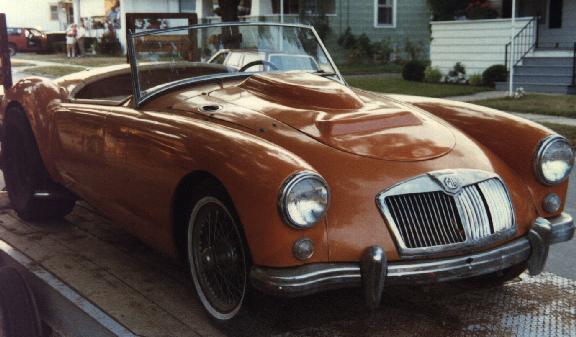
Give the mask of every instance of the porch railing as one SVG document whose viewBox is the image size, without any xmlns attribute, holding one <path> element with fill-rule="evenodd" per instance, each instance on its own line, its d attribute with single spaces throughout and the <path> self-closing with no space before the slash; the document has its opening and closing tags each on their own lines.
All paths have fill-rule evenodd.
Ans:
<svg viewBox="0 0 576 337">
<path fill-rule="evenodd" d="M 506 46 L 505 53 L 505 64 L 508 69 L 510 61 L 514 67 L 515 66 L 522 61 L 523 58 L 529 53 L 538 47 L 539 25 L 539 17 L 533 17 L 513 38 Z"/>
<path fill-rule="evenodd" d="M 572 78 L 572 86 L 576 86 L 576 42 L 574 42 L 573 49 L 573 61 Z"/>
</svg>

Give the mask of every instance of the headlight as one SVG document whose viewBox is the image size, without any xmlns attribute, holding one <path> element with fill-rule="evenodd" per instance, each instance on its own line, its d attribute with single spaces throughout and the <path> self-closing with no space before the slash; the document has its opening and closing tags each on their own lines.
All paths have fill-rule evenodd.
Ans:
<svg viewBox="0 0 576 337">
<path fill-rule="evenodd" d="M 288 178 L 281 189 L 279 197 L 279 211 L 285 223 L 297 229 L 305 229 L 310 228 L 320 221 L 324 216 L 328 207 L 329 201 L 329 190 L 327 185 L 323 178 L 317 174 L 309 172 L 301 172 Z"/>
<path fill-rule="evenodd" d="M 569 175 L 574 163 L 574 152 L 569 142 L 563 137 L 557 135 L 553 135 L 544 139 L 541 143 L 536 155 L 535 165 L 536 173 L 543 184 L 550 185 L 556 185 L 564 181 Z"/>
</svg>

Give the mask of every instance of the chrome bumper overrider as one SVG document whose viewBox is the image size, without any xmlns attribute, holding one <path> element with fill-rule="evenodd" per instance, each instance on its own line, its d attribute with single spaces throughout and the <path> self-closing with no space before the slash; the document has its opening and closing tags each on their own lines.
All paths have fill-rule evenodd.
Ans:
<svg viewBox="0 0 576 337">
<path fill-rule="evenodd" d="M 565 213 L 552 219 L 538 218 L 527 236 L 518 239 L 487 251 L 474 253 L 462 256 L 416 261 L 387 262 L 386 257 L 381 247 L 375 246 L 367 248 L 361 263 L 325 263 L 313 264 L 292 268 L 271 268 L 253 267 L 250 275 L 253 286 L 266 293 L 291 297 L 302 296 L 325 290 L 347 287 L 364 287 L 367 304 L 371 307 L 378 305 L 385 285 L 400 284 L 420 284 L 449 281 L 472 277 L 505 269 L 523 262 L 527 262 L 530 274 L 535 275 L 541 272 L 547 259 L 549 245 L 570 240 L 574 235 L 574 222 L 570 215 Z"/>
</svg>

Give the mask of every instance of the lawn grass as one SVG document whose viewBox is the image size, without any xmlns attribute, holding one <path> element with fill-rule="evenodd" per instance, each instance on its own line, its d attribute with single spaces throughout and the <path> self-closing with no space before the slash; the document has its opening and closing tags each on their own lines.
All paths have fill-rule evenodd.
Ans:
<svg viewBox="0 0 576 337">
<path fill-rule="evenodd" d="M 492 99 L 473 102 L 477 104 L 505 111 L 514 112 L 530 113 L 547 115 L 551 115 L 569 117 L 576 117 L 576 96 L 564 95 L 529 94 L 519 99 L 510 98 Z"/>
<path fill-rule="evenodd" d="M 68 59 L 65 54 L 46 54 L 24 53 L 19 53 L 13 58 L 18 60 L 53 62 L 68 65 L 77 65 L 87 67 L 98 67 L 119 64 L 126 64 L 127 62 L 125 57 L 108 56 L 90 56 Z"/>
<path fill-rule="evenodd" d="M 374 76 L 366 76 L 364 77 L 358 77 L 348 78 L 347 81 L 351 86 L 370 91 L 385 93 L 403 94 L 412 95 L 432 97 L 445 97 L 467 95 L 493 90 L 491 88 L 466 85 L 444 84 L 434 84 L 408 81 L 396 78 L 389 78 Z"/>
<path fill-rule="evenodd" d="M 337 65 L 338 68 L 343 75 L 371 74 L 384 73 L 402 73 L 402 65 L 392 64 L 380 65 L 360 64 L 348 65 L 342 64 L 344 65 Z"/>
<path fill-rule="evenodd" d="M 568 125 L 553 123 L 543 122 L 541 124 L 551 129 L 570 140 L 573 145 L 576 144 L 576 127 Z"/>
<path fill-rule="evenodd" d="M 41 66 L 33 67 L 25 69 L 25 72 L 32 75 L 51 77 L 60 77 L 66 75 L 84 70 L 84 68 L 76 66 L 68 66 L 64 65 L 62 66 Z"/>
</svg>

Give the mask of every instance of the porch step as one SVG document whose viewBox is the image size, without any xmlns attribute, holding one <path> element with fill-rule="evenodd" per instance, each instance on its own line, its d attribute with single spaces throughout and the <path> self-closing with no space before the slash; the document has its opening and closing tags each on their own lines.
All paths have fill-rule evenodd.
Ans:
<svg viewBox="0 0 576 337">
<path fill-rule="evenodd" d="M 561 50 L 554 48 L 542 48 L 533 52 L 528 56 L 531 57 L 539 57 L 544 58 L 553 57 L 551 58 L 563 57 L 572 58 L 574 54 L 573 50 L 569 49 L 561 49 Z"/>
<path fill-rule="evenodd" d="M 572 68 L 571 66 L 551 66 L 529 65 L 522 65 L 516 67 L 516 75 L 545 75 L 564 76 L 568 76 L 571 74 Z"/>
<path fill-rule="evenodd" d="M 527 56 L 529 57 L 524 58 L 522 65 L 531 66 L 531 65 L 540 66 L 558 66 L 573 67 L 573 57 L 533 57 Z"/>
<path fill-rule="evenodd" d="M 514 91 L 518 88 L 523 88 L 527 92 L 555 93 L 562 94 L 569 94 L 573 95 L 576 94 L 576 87 L 568 85 L 548 83 L 523 83 L 515 82 L 514 87 Z M 509 86 L 508 82 L 496 82 L 496 90 L 503 91 L 508 90 Z"/>
<path fill-rule="evenodd" d="M 572 84 L 572 75 L 564 75 L 544 74 L 540 73 L 538 74 L 530 74 L 526 75 L 522 74 L 515 74 L 515 81 L 519 83 L 536 84 L 550 84 L 550 85 L 554 84 L 567 86 Z"/>
</svg>

